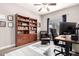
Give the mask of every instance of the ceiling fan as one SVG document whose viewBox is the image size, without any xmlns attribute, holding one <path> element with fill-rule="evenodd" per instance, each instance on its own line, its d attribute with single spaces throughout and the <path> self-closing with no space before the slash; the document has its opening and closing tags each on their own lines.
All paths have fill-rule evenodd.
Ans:
<svg viewBox="0 0 79 59">
<path fill-rule="evenodd" d="M 41 9 L 40 7 L 38 11 L 40 12 L 44 7 L 47 11 L 51 11 L 50 10 L 48 6 L 55 6 L 57 4 L 55 3 L 42 3 L 40 4 L 34 4 L 34 6 L 41 6 Z"/>
</svg>

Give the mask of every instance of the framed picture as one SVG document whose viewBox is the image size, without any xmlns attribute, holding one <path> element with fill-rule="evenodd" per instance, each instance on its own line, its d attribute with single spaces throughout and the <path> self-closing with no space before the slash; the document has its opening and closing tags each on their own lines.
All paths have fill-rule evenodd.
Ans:
<svg viewBox="0 0 79 59">
<path fill-rule="evenodd" d="M 13 21 L 13 16 L 12 15 L 8 15 L 7 18 L 9 21 Z"/>
<path fill-rule="evenodd" d="M 13 22 L 8 22 L 8 27 L 11 28 L 13 27 Z"/>
<path fill-rule="evenodd" d="M 6 22 L 4 21 L 0 21 L 0 27 L 6 27 Z"/>
</svg>

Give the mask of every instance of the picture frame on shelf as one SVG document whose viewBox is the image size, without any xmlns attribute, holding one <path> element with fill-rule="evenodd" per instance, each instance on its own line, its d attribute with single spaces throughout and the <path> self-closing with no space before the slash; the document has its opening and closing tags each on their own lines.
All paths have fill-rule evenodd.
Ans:
<svg viewBox="0 0 79 59">
<path fill-rule="evenodd" d="M 8 15 L 7 17 L 8 21 L 13 21 L 13 15 Z"/>
<path fill-rule="evenodd" d="M 6 27 L 6 21 L 0 21 L 0 27 Z"/>
<path fill-rule="evenodd" d="M 8 26 L 9 28 L 13 28 L 13 22 L 8 22 Z"/>
</svg>

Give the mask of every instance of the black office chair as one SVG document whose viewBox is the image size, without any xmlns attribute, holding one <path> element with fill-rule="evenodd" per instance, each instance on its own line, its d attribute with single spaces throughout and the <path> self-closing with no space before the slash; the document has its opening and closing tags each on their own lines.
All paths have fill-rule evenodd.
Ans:
<svg viewBox="0 0 79 59">
<path fill-rule="evenodd" d="M 60 53 L 56 53 L 55 56 L 59 55 L 60 54 L 66 55 L 65 54 L 65 52 L 63 52 L 63 48 L 65 48 L 65 45 L 63 44 L 59 44 L 59 41 L 54 39 L 56 38 L 54 37 L 58 36 L 56 30 L 57 29 L 50 29 L 52 36 L 52 40 L 53 38 L 52 42 L 53 40 L 54 45 L 59 46 L 61 47 L 61 51 L 60 51 L 56 49 L 54 49 L 54 54 L 56 51 Z"/>
<path fill-rule="evenodd" d="M 40 36 L 41 44 L 45 44 L 50 43 L 51 38 L 48 34 L 47 31 L 40 31 Z"/>
</svg>

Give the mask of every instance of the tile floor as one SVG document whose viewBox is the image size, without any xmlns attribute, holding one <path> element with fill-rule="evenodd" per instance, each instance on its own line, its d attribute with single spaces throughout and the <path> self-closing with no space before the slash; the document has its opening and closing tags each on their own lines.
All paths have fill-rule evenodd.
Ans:
<svg viewBox="0 0 79 59">
<path fill-rule="evenodd" d="M 18 49 L 26 47 L 28 45 L 22 45 L 24 46 L 17 47 L 13 47 L 1 50 L 0 51 L 0 56 L 4 56 L 5 54 L 6 53 L 17 50 Z M 51 48 L 52 50 L 50 56 L 54 56 L 54 54 L 53 50 L 56 49 L 60 50 L 62 48 L 58 47 L 55 46 L 54 45 L 52 41 L 51 40 L 50 45 L 54 46 L 53 47 Z M 40 48 L 40 44 L 38 47 L 36 44 L 36 47 Z M 61 53 L 59 56 L 63 56 Z M 27 54 L 26 56 L 28 56 Z"/>
</svg>

